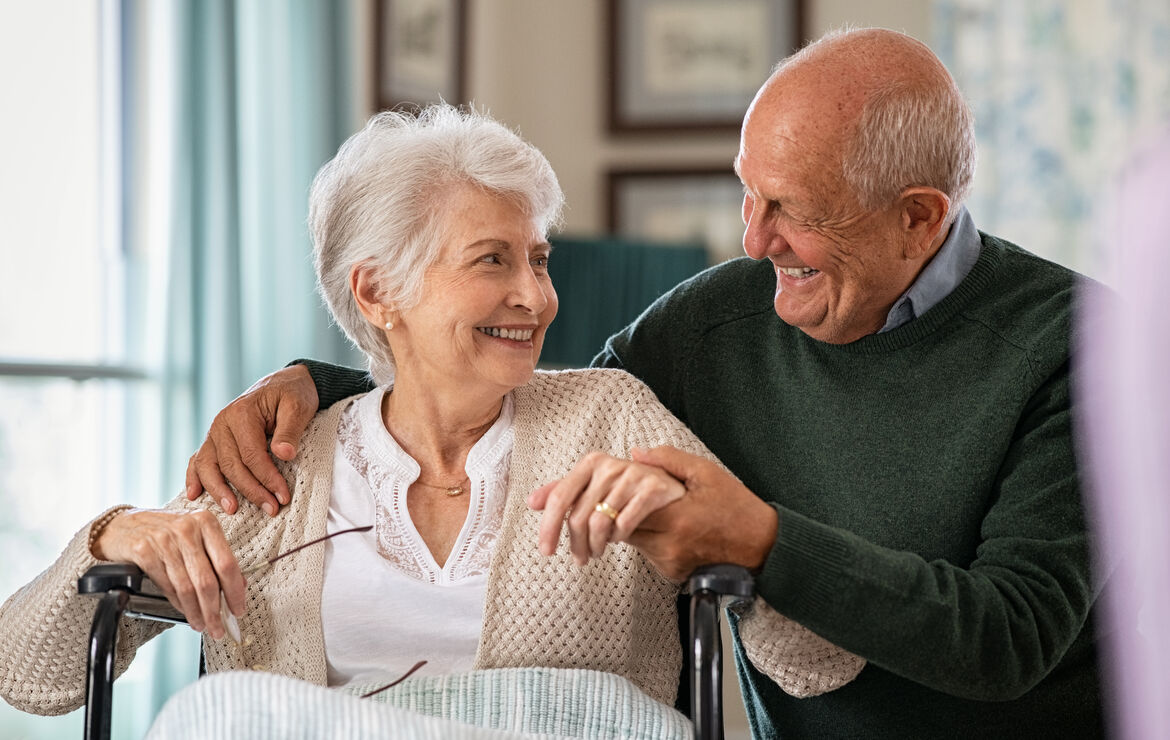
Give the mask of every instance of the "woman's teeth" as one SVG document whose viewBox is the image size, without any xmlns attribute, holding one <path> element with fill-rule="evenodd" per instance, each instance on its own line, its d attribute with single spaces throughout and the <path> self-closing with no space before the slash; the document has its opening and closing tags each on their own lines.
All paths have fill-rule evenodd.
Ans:
<svg viewBox="0 0 1170 740">
<path fill-rule="evenodd" d="M 518 341 L 529 341 L 533 337 L 534 329 L 506 329 L 491 327 L 481 327 L 477 330 L 494 337 L 503 338 Z"/>
</svg>

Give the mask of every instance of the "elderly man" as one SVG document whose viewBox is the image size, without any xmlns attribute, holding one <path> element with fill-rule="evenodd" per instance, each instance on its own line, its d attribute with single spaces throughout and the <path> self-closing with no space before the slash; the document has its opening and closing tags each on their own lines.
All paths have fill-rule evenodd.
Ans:
<svg viewBox="0 0 1170 740">
<path fill-rule="evenodd" d="M 1102 734 L 1091 609 L 1094 599 L 1070 424 L 1069 361 L 1071 308 L 1079 276 L 977 230 L 962 205 L 975 160 L 971 114 L 946 69 L 923 44 L 891 31 L 862 30 L 829 35 L 785 61 L 759 91 L 745 118 L 736 169 L 744 183 L 744 247 L 749 257 L 714 268 L 675 288 L 607 344 L 595 363 L 626 369 L 646 382 L 738 477 L 670 448 L 635 452 L 637 461 L 662 467 L 686 484 L 687 494 L 675 503 L 617 520 L 617 533 L 636 545 L 666 574 L 679 578 L 705 562 L 737 562 L 756 570 L 759 595 L 777 610 L 869 662 L 856 681 L 817 698 L 795 699 L 782 693 L 734 646 L 753 731 L 757 737 L 989 738 L 1092 737 Z M 265 456 L 263 430 L 275 431 L 272 450 L 287 458 L 320 395 L 322 404 L 362 389 L 364 380 L 335 367 L 312 365 L 316 391 L 300 366 L 271 376 L 222 413 L 188 471 L 190 495 L 205 488 L 233 508 L 220 468 L 248 497 L 272 507 L 289 495 Z M 554 525 L 542 531 L 542 548 L 555 542 L 564 513 L 604 476 L 605 460 L 593 456 L 530 500 Z M 570 537 L 579 544 L 604 515 L 570 518 Z"/>
</svg>

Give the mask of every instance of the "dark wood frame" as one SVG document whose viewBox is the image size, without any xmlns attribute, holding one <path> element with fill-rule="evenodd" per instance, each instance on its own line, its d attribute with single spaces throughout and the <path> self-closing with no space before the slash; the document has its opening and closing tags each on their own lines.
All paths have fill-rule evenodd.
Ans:
<svg viewBox="0 0 1170 740">
<path fill-rule="evenodd" d="M 640 167 L 621 167 L 607 170 L 605 180 L 606 223 L 608 232 L 615 234 L 622 234 L 622 213 L 621 192 L 623 183 L 634 181 L 660 181 L 666 187 L 673 181 L 694 178 L 727 178 L 736 182 L 738 188 L 738 179 L 730 163 L 724 166 L 701 165 L 672 168 Z M 655 241 L 660 239 L 652 235 L 626 233 L 625 235 Z"/>
<path fill-rule="evenodd" d="M 606 15 L 606 52 L 608 81 L 607 102 L 607 120 L 609 131 L 616 133 L 643 132 L 647 133 L 722 131 L 738 131 L 749 101 L 744 101 L 743 109 L 721 119 L 700 114 L 694 118 L 670 117 L 632 119 L 621 109 L 624 81 L 623 73 L 627 67 L 621 51 L 620 5 L 628 0 L 608 0 Z M 799 48 L 805 37 L 806 0 L 784 0 L 791 4 L 793 36 L 788 43 L 788 49 L 775 54 L 770 64 L 774 64 L 784 56 Z M 761 70 L 760 83 L 766 78 L 768 70 Z M 775 3 L 781 0 L 758 0 L 762 3 Z M 718 3 L 712 3 L 712 8 L 718 8 Z"/>
<path fill-rule="evenodd" d="M 373 89 L 373 99 L 378 110 L 395 108 L 403 105 L 416 106 L 432 102 L 428 100 L 414 100 L 392 93 L 387 96 L 386 85 L 383 77 L 388 61 L 389 46 L 384 33 L 385 16 L 395 0 L 373 0 L 374 52 L 372 81 Z M 450 3 L 454 11 L 455 32 L 454 57 L 450 62 L 454 65 L 455 88 L 450 96 L 444 95 L 446 102 L 456 105 L 466 102 L 466 71 L 468 28 L 467 17 L 467 0 L 440 0 Z"/>
</svg>

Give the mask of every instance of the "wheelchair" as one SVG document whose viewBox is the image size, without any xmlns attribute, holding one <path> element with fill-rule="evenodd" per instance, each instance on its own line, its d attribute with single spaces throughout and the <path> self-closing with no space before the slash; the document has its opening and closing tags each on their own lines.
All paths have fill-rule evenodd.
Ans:
<svg viewBox="0 0 1170 740">
<path fill-rule="evenodd" d="M 78 593 L 99 599 L 93 618 L 88 648 L 84 732 L 85 740 L 108 740 L 110 735 L 116 639 L 120 616 L 173 623 L 186 623 L 185 617 L 166 600 L 137 566 L 130 564 L 104 564 L 93 567 L 78 580 Z M 690 686 L 689 711 L 696 740 L 720 740 L 724 737 L 722 709 L 722 644 L 720 628 L 720 613 L 723 607 L 751 599 L 754 594 L 754 582 L 748 570 L 738 566 L 722 564 L 703 567 L 691 575 L 687 583 L 689 598 L 689 635 L 684 640 L 684 664 Z M 205 672 L 201 654 L 200 676 Z"/>
</svg>

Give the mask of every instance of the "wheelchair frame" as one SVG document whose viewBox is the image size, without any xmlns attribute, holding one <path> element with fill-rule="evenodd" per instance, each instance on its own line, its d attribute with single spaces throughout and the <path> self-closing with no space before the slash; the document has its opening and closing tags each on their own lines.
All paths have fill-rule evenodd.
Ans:
<svg viewBox="0 0 1170 740">
<path fill-rule="evenodd" d="M 99 598 L 92 624 L 88 648 L 84 736 L 88 740 L 106 740 L 110 737 L 116 644 L 119 618 L 123 616 L 175 623 L 186 623 L 185 617 L 161 596 L 137 566 L 130 564 L 105 564 L 92 567 L 78 581 L 78 593 Z M 747 570 L 739 566 L 720 564 L 700 568 L 688 579 L 690 632 L 684 659 L 689 667 L 690 691 L 690 717 L 694 726 L 696 740 L 723 740 L 722 687 L 722 642 L 720 628 L 720 611 L 724 606 L 753 598 L 755 583 Z M 200 676 L 204 672 L 201 655 Z"/>
</svg>

